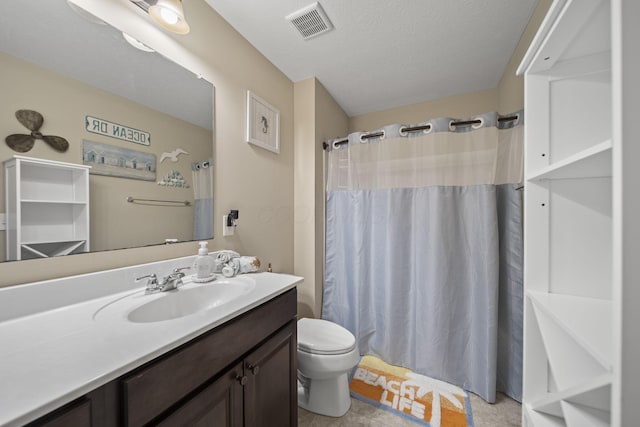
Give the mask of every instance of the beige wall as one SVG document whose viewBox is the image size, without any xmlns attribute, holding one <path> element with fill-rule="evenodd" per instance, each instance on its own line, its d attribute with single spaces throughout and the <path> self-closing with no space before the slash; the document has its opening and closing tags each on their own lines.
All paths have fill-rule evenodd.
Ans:
<svg viewBox="0 0 640 427">
<path fill-rule="evenodd" d="M 188 183 L 192 184 L 191 162 L 211 159 L 213 138 L 211 131 L 207 130 L 58 74 L 0 52 L 0 62 L 4 78 L 0 80 L 0 91 L 3 95 L 3 101 L 0 105 L 0 131 L 5 135 L 28 132 L 15 118 L 15 111 L 22 108 L 35 109 L 46 117 L 42 133 L 64 136 L 69 142 L 69 150 L 63 153 L 57 152 L 42 141 L 37 141 L 33 149 L 26 153 L 17 153 L 5 144 L 0 144 L 0 160 L 6 160 L 17 154 L 79 164 L 83 163 L 83 139 L 156 155 L 158 181 L 171 170 L 178 170 Z M 193 201 L 193 188 L 161 187 L 155 182 L 91 175 L 90 179 L 91 251 L 134 247 L 165 242 L 164 238 L 176 238 L 180 240 L 192 240 L 193 214 L 192 208 L 169 206 L 160 207 L 126 203 L 126 197 L 130 195 L 143 198 Z M 153 141 L 150 147 L 91 133 L 85 130 L 84 123 L 87 114 L 149 132 Z M 159 162 L 162 153 L 171 151 L 179 146 L 190 154 L 180 156 L 177 163 L 169 161 Z M 4 213 L 4 175 L 0 179 L 0 208 Z M 5 260 L 4 233 L 0 231 L 0 259 Z M 152 224 L 148 218 L 155 218 Z"/>
<path fill-rule="evenodd" d="M 294 223 L 294 273 L 305 277 L 305 281 L 298 289 L 298 315 L 302 317 L 314 317 L 316 288 L 322 288 L 321 282 L 314 283 L 317 265 L 315 265 L 315 239 L 314 224 L 316 219 L 314 213 L 315 187 L 316 174 L 315 165 L 315 79 L 311 78 L 294 84 L 294 102 L 295 106 L 294 123 L 295 158 L 294 163 L 294 192 L 296 201 Z"/>
<path fill-rule="evenodd" d="M 293 83 L 264 57 L 202 0 L 185 0 L 185 10 L 191 10 L 189 18 L 193 36 L 185 40 L 185 45 L 208 65 L 212 80 L 216 87 L 215 112 L 215 178 L 214 197 L 215 237 L 212 247 L 233 249 L 243 254 L 259 256 L 264 268 L 270 261 L 274 272 L 293 273 L 293 158 L 294 154 L 293 137 Z M 245 137 L 246 111 L 246 90 L 250 90 L 280 111 L 280 153 L 276 154 L 247 143 Z M 239 223 L 234 236 L 222 237 L 222 216 L 231 209 L 239 209 Z"/>
<path fill-rule="evenodd" d="M 116 0 L 76 0 L 78 4 L 133 35 L 140 40 L 202 75 L 216 86 L 214 136 L 214 159 L 215 239 L 209 243 L 211 248 L 233 248 L 245 254 L 258 256 L 264 264 L 271 262 L 276 272 L 293 272 L 293 84 L 202 0 L 184 0 L 184 7 L 191 26 L 191 33 L 186 36 L 167 35 L 150 24 L 148 19 L 132 3 Z M 40 260 L 13 262 L 0 264 L 0 286 L 22 283 L 195 254 L 197 249 L 197 243 L 181 243 L 174 245 L 112 251 Z M 245 114 L 246 92 L 248 88 L 280 110 L 281 151 L 278 155 L 245 143 Z M 240 221 L 234 237 L 222 237 L 222 215 L 230 209 L 240 209 Z"/>
<path fill-rule="evenodd" d="M 295 125 L 294 129 L 295 141 L 294 191 L 295 197 L 294 240 L 294 273 L 305 277 L 305 282 L 298 290 L 298 312 L 301 317 L 320 317 L 321 312 L 324 256 L 324 183 L 325 153 L 322 147 L 322 142 L 334 137 L 346 134 L 348 130 L 348 118 L 346 114 L 317 79 L 312 78 L 294 84 L 295 116 Z"/>
</svg>

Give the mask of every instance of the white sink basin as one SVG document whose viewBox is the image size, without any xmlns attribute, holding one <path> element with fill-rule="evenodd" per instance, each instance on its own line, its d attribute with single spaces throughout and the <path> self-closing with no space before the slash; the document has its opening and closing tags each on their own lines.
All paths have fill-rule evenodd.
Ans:
<svg viewBox="0 0 640 427">
<path fill-rule="evenodd" d="M 207 309 L 220 306 L 236 299 L 250 292 L 254 287 L 246 281 L 237 281 L 231 282 L 227 280 L 189 288 L 178 288 L 177 290 L 164 293 L 158 298 L 148 302 L 132 310 L 127 316 L 128 320 L 137 323 L 155 322 L 173 319 L 186 316 Z"/>
<path fill-rule="evenodd" d="M 157 322 L 180 318 L 227 304 L 250 293 L 255 287 L 255 280 L 244 277 L 237 277 L 229 279 L 221 279 L 205 284 L 187 283 L 172 291 L 147 294 L 140 292 L 122 298 L 103 307 L 94 315 L 95 319 L 118 311 L 129 321 L 135 323 L 144 323 Z"/>
</svg>

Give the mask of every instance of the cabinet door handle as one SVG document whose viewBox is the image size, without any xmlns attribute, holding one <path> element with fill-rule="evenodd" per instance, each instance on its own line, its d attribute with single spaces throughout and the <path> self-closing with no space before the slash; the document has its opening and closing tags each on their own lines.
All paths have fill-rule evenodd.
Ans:
<svg viewBox="0 0 640 427">
<path fill-rule="evenodd" d="M 253 375 L 257 375 L 259 371 L 259 366 L 255 365 L 248 365 L 248 369 L 250 370 Z"/>
<path fill-rule="evenodd" d="M 239 382 L 239 384 L 243 386 L 246 385 L 248 378 L 247 380 L 247 376 L 241 375 L 237 375 L 235 379 Z"/>
</svg>

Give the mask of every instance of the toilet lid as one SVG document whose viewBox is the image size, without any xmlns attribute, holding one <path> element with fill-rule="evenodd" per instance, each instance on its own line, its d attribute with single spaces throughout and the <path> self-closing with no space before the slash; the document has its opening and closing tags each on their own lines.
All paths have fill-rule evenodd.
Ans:
<svg viewBox="0 0 640 427">
<path fill-rule="evenodd" d="M 320 319 L 315 319 L 303 318 L 298 321 L 298 349 L 309 353 L 320 354 L 341 354 L 349 352 L 355 348 L 355 337 L 346 329 L 332 322 Z"/>
</svg>

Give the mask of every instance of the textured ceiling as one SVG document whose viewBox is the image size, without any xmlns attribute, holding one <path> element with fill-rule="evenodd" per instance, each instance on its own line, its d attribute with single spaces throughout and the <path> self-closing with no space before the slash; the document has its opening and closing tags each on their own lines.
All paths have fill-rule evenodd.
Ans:
<svg viewBox="0 0 640 427">
<path fill-rule="evenodd" d="M 320 0 L 321 5 L 336 29 L 306 41 L 284 17 L 310 4 L 313 0 L 206 0 L 208 4 L 294 82 L 316 76 L 350 117 L 357 115 L 496 87 L 528 21 L 538 0 Z"/>
</svg>

